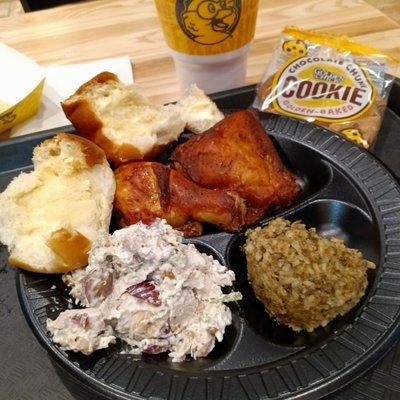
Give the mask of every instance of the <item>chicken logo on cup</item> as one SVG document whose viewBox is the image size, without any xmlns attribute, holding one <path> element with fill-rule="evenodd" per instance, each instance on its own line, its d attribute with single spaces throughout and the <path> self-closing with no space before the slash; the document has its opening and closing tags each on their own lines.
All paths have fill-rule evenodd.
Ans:
<svg viewBox="0 0 400 400">
<path fill-rule="evenodd" d="M 180 26 L 184 33 L 194 41 L 201 44 L 208 45 L 216 44 L 222 42 L 232 35 L 239 21 L 241 12 L 241 0 L 178 0 L 176 3 L 176 15 Z"/>
</svg>

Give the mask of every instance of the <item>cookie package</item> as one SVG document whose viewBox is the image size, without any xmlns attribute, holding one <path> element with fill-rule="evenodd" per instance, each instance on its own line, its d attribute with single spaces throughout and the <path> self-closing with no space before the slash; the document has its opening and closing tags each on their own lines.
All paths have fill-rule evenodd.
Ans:
<svg viewBox="0 0 400 400">
<path fill-rule="evenodd" d="M 258 86 L 254 106 L 260 110 L 302 119 L 315 123 L 343 135 L 367 149 L 371 147 L 375 141 L 379 131 L 383 114 L 386 107 L 389 92 L 399 65 L 399 59 L 381 50 L 358 43 L 348 37 L 310 31 L 288 26 L 282 31 L 280 42 L 273 55 L 261 82 Z"/>
</svg>

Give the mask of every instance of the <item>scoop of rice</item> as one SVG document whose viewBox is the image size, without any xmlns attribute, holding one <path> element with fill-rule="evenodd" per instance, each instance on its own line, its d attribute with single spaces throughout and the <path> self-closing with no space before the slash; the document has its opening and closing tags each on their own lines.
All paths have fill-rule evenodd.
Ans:
<svg viewBox="0 0 400 400">
<path fill-rule="evenodd" d="M 335 238 L 328 239 L 320 237 L 314 228 L 308 229 L 300 221 L 292 222 L 279 218 L 272 221 L 265 227 L 246 231 L 247 238 L 244 248 L 247 260 L 248 278 L 258 299 L 263 303 L 267 312 L 280 323 L 287 325 L 296 331 L 305 330 L 311 332 L 317 327 L 326 325 L 337 316 L 345 314 L 356 305 L 364 294 L 367 284 L 367 270 L 376 267 L 373 263 L 364 259 L 360 251 L 346 247 L 342 240 Z"/>
</svg>

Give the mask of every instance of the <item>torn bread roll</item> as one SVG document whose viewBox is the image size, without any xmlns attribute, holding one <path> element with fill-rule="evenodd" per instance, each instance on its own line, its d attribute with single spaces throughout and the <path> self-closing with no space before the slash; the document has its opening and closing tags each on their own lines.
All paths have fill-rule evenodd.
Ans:
<svg viewBox="0 0 400 400">
<path fill-rule="evenodd" d="M 220 111 L 214 102 L 206 95 L 204 91 L 197 87 L 197 85 L 193 84 L 187 89 L 184 97 L 177 103 L 181 110 L 182 117 L 186 124 L 186 129 L 196 134 L 204 132 L 212 127 L 224 118 L 224 114 Z"/>
<path fill-rule="evenodd" d="M 63 102 L 61 104 L 66 116 L 81 135 L 94 142 L 104 150 L 108 159 L 117 165 L 131 160 L 144 159 L 149 159 L 157 155 L 170 143 L 177 139 L 184 129 L 185 123 L 181 117 L 178 109 L 174 106 L 159 107 L 152 104 L 147 98 L 142 95 L 136 86 L 127 86 L 120 82 L 117 76 L 108 72 L 103 72 L 93 78 L 78 89 L 76 93 Z"/>
<path fill-rule="evenodd" d="M 135 160 L 152 160 L 180 136 L 186 127 L 196 133 L 205 131 L 223 118 L 222 114 L 204 92 L 195 86 L 191 87 L 186 97 L 176 104 L 161 106 L 155 105 L 141 93 L 140 89 L 134 85 L 126 85 L 120 81 L 117 76 L 109 72 L 102 72 L 83 85 L 70 97 L 61 104 L 66 116 L 81 135 L 94 142 L 104 150 L 108 159 L 116 165 Z"/>
<path fill-rule="evenodd" d="M 113 173 L 102 150 L 90 141 L 72 134 L 61 133 L 45 141 L 34 149 L 33 159 L 34 171 L 27 173 L 22 173 L 16 177 L 0 195 L 0 241 L 7 246 L 10 254 L 9 261 L 12 265 L 34 272 L 45 273 L 64 273 L 86 265 L 92 241 L 100 234 L 108 232 L 115 190 L 115 181 Z"/>
</svg>

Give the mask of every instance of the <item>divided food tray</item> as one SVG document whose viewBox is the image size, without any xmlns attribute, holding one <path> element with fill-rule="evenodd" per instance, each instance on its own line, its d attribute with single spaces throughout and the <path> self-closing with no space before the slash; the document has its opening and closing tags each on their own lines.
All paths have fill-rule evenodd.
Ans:
<svg viewBox="0 0 400 400">
<path fill-rule="evenodd" d="M 246 261 L 241 247 L 244 242 L 243 232 L 237 235 L 210 230 L 208 234 L 187 240 L 233 269 L 236 274 L 235 288 L 243 293 L 244 299 L 231 305 L 234 323 L 227 330 L 223 340 L 206 359 L 173 364 L 166 356 L 147 356 L 137 357 L 119 354 L 119 345 L 95 353 L 89 357 L 62 351 L 52 343 L 45 329 L 45 319 L 56 317 L 60 311 L 71 307 L 67 288 L 63 285 L 59 276 L 44 276 L 21 272 L 17 274 L 17 285 L 22 308 L 31 327 L 41 344 L 50 354 L 67 385 L 79 399 L 81 389 L 86 393 L 84 398 L 104 396 L 121 399 L 223 399 L 296 398 L 313 399 L 320 398 L 339 389 L 364 373 L 389 351 L 399 338 L 400 284 L 400 189 L 396 179 L 370 154 L 343 138 L 313 125 L 288 118 L 267 114 L 260 114 L 263 125 L 272 138 L 286 165 L 301 177 L 303 190 L 291 207 L 273 212 L 259 223 L 264 226 L 272 217 L 283 216 L 291 220 L 301 219 L 308 227 L 314 226 L 322 236 L 336 236 L 344 239 L 348 246 L 360 249 L 366 258 L 377 264 L 377 269 L 369 274 L 369 285 L 365 296 L 351 312 L 312 333 L 296 333 L 270 319 L 256 299 L 246 278 Z M 1 190 L 11 178 L 29 166 L 32 148 L 46 137 L 54 135 L 54 130 L 34 136 L 15 139 L 9 144 L 0 145 L 1 168 L 0 181 Z M 400 123 L 399 118 L 389 109 L 374 150 L 387 165 L 400 173 L 394 151 L 399 140 L 397 136 Z M 245 108 L 250 105 L 254 95 L 254 86 L 223 93 L 215 96 L 219 107 L 227 111 Z M 353 398 L 358 389 L 356 382 L 348 389 L 339 393 L 337 398 Z M 394 96 L 389 103 L 396 110 L 398 96 Z M 379 392 L 380 382 L 372 398 Z M 400 90 L 399 85 L 393 91 Z"/>
</svg>

